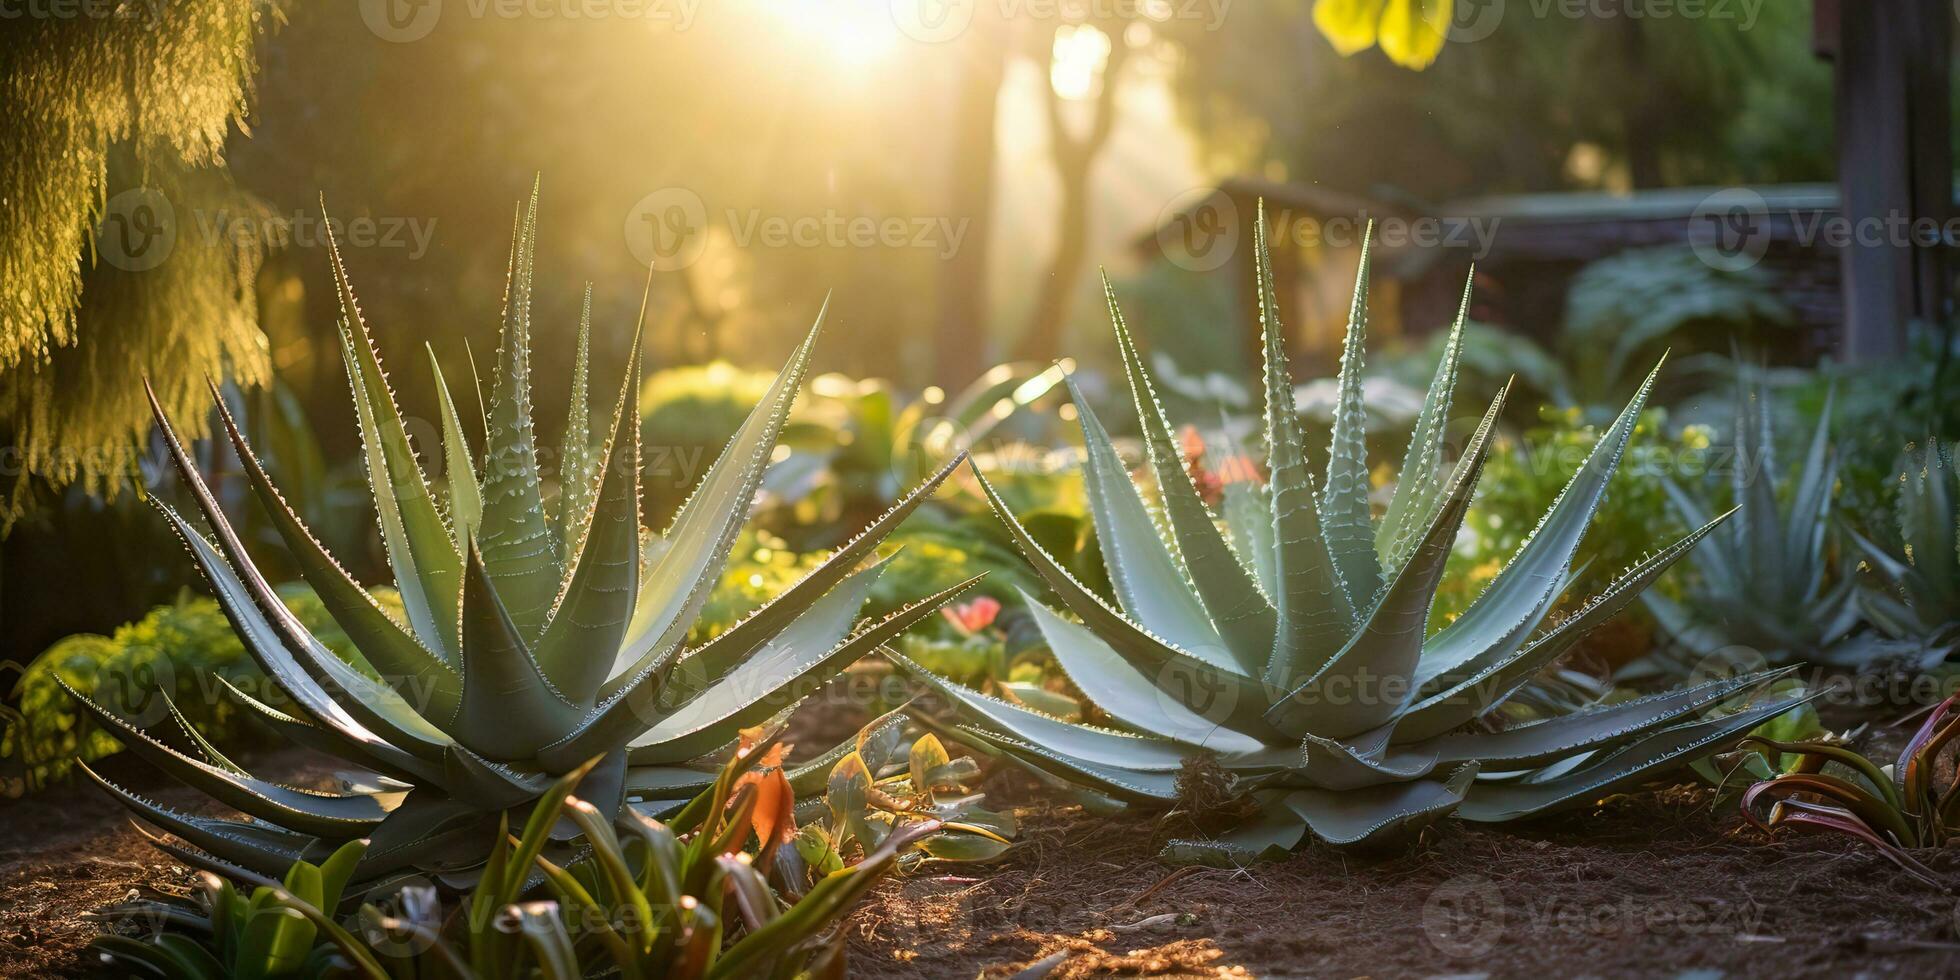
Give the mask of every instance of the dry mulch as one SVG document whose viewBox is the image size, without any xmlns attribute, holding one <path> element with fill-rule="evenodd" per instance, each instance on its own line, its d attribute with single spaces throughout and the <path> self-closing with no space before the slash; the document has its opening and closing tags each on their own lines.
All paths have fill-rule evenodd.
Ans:
<svg viewBox="0 0 1960 980">
<path fill-rule="evenodd" d="M 885 883 L 851 921 L 852 974 L 867 977 L 1153 976 L 1256 977 L 1675 975 L 1955 975 L 1960 972 L 1960 899 L 1913 880 L 1868 849 L 1818 837 L 1767 840 L 1704 790 L 1686 786 L 1610 799 L 1595 810 L 1496 829 L 1450 819 L 1409 852 L 1372 858 L 1312 847 L 1282 862 L 1240 870 L 1171 869 L 1153 861 L 1156 832 L 1148 819 L 1049 809 L 1029 816 L 1021 845 L 998 865 Z M 1929 864 L 1960 887 L 1960 849 L 1928 855 Z"/>
</svg>

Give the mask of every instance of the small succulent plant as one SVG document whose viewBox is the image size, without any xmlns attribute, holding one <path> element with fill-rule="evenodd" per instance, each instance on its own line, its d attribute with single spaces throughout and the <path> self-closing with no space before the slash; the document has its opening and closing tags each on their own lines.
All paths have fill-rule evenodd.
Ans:
<svg viewBox="0 0 1960 980">
<path fill-rule="evenodd" d="M 1846 835 L 1870 844 L 1899 867 L 1939 887 L 1948 886 L 1911 853 L 1914 849 L 1945 846 L 1960 837 L 1960 782 L 1950 764 L 1942 768 L 1942 757 L 1960 744 L 1960 694 L 1937 704 L 1902 750 L 1889 772 L 1835 739 L 1817 739 L 1787 742 L 1755 734 L 1744 740 L 1743 747 L 1796 755 L 1796 762 L 1783 774 L 1754 784 L 1742 795 L 1743 814 L 1765 832 L 1777 828 Z"/>
<path fill-rule="evenodd" d="M 898 666 L 941 693 L 970 721 L 963 733 L 1042 776 L 1112 801 L 1164 805 L 1191 798 L 1200 782 L 1252 806 L 1217 807 L 1229 826 L 1212 838 L 1172 842 L 1165 855 L 1174 859 L 1237 861 L 1282 852 L 1308 833 L 1334 845 L 1383 845 L 1452 811 L 1470 821 L 1502 821 L 1587 802 L 1706 754 L 1802 699 L 1767 693 L 1774 671 L 1720 680 L 1507 728 L 1478 724 L 1593 629 L 1615 614 L 1712 529 L 1719 518 L 1635 564 L 1570 616 L 1551 624 L 1546 617 L 1569 583 L 1574 555 L 1653 382 L 1650 376 L 1506 567 L 1459 617 L 1431 636 L 1424 627 L 1458 527 L 1471 498 L 1504 396 L 1498 395 L 1453 466 L 1442 459 L 1459 343 L 1452 337 L 1423 404 L 1395 488 L 1381 516 L 1372 512 L 1361 387 L 1368 270 L 1365 245 L 1346 339 L 1325 478 L 1310 475 L 1282 346 L 1262 207 L 1254 237 L 1264 349 L 1266 484 L 1236 484 L 1260 506 L 1227 508 L 1228 532 L 1194 487 L 1139 351 L 1110 295 L 1110 312 L 1154 476 L 1160 523 L 1087 402 L 1077 393 L 1093 522 L 1120 609 L 1105 602 L 1045 552 L 982 477 L 979 483 L 1035 568 L 1077 621 L 1028 599 L 1043 634 L 1072 681 L 1118 728 L 1077 725 L 938 679 L 887 649 Z"/>
<path fill-rule="evenodd" d="M 894 834 L 927 820 L 939 828 L 901 855 L 901 867 L 911 867 L 927 860 L 979 862 L 995 859 L 1006 851 L 1018 826 L 1012 814 L 984 809 L 982 796 L 968 789 L 979 777 L 979 768 L 971 756 L 951 757 L 940 738 L 929 732 L 918 737 L 902 755 L 902 726 L 882 719 L 863 729 L 853 751 L 840 760 L 830 773 L 825 800 L 829 819 L 806 822 L 795 844 L 815 872 L 835 871 L 852 855 L 873 852 Z M 885 719 L 899 720 L 903 714 L 896 710 Z"/>
<path fill-rule="evenodd" d="M 253 820 L 228 820 L 175 812 L 88 773 L 138 815 L 193 846 L 169 848 L 199 866 L 228 865 L 272 876 L 298 859 L 321 860 L 348 839 L 371 840 L 355 875 L 362 881 L 409 870 L 464 873 L 479 861 L 503 811 L 536 802 L 563 775 L 597 759 L 582 785 L 584 797 L 611 815 L 630 805 L 657 816 L 715 781 L 711 758 L 735 744 L 740 731 L 782 713 L 863 654 L 927 616 L 963 589 L 957 586 L 873 624 L 854 626 L 858 609 L 883 566 L 870 552 L 951 470 L 950 464 L 767 605 L 693 650 L 684 640 L 727 558 L 807 368 L 818 330 L 810 333 L 664 534 L 647 540 L 640 523 L 640 454 L 634 400 L 642 357 L 634 340 L 606 441 L 596 447 L 587 432 L 583 358 L 578 364 L 556 508 L 545 504 L 531 419 L 529 348 L 536 191 L 514 244 L 481 479 L 464 427 L 436 369 L 448 480 L 445 507 L 422 472 L 336 248 L 331 251 L 342 308 L 341 340 L 383 539 L 407 622 L 390 617 L 330 556 L 283 500 L 227 413 L 222 419 L 250 482 L 297 566 L 358 652 L 335 655 L 279 602 L 160 408 L 155 414 L 172 457 L 212 534 L 159 503 L 195 557 L 249 653 L 278 691 L 269 699 L 230 689 L 228 694 L 286 738 L 343 760 L 354 772 L 339 792 L 314 792 L 271 783 L 172 730 L 148 731 L 77 693 L 79 702 L 137 755 Z M 819 786 L 841 749 L 791 774 L 800 787 Z"/>
</svg>

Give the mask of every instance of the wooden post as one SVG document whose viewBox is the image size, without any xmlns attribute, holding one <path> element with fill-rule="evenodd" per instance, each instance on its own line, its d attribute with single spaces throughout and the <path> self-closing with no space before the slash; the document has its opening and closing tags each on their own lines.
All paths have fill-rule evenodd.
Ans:
<svg viewBox="0 0 1960 980">
<path fill-rule="evenodd" d="M 1839 350 L 1849 360 L 1871 360 L 1903 353 L 1909 320 L 1944 318 L 1947 288 L 1944 249 L 1923 237 L 1927 218 L 1941 229 L 1952 211 L 1951 153 L 1948 143 L 1948 48 L 1954 9 L 1944 0 L 1817 0 L 1818 49 L 1835 62 L 1836 136 L 1841 217 L 1850 223 L 1854 238 L 1843 250 L 1844 328 Z M 1858 244 L 1858 232 L 1882 235 L 1878 243 Z"/>
</svg>

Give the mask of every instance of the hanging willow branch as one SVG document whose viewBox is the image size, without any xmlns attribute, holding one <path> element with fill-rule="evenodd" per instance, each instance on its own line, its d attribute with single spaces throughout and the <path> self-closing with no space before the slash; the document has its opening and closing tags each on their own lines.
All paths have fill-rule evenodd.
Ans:
<svg viewBox="0 0 1960 980">
<path fill-rule="evenodd" d="M 258 235 L 232 236 L 228 230 L 254 204 L 215 172 L 230 126 L 242 122 L 255 64 L 253 42 L 277 10 L 271 0 L 127 0 L 98 9 L 79 4 L 62 15 L 14 19 L 0 38 L 0 103 L 7 118 L 0 131 L 0 194 L 8 219 L 0 224 L 0 428 L 11 442 L 0 492 L 0 530 L 20 516 L 35 478 L 112 494 L 146 429 L 147 407 L 126 395 L 132 378 L 144 373 L 164 380 L 182 419 L 200 418 L 192 392 L 207 372 L 254 384 L 268 372 L 252 286 L 264 242 Z M 168 237 L 168 248 L 132 260 L 129 244 Z"/>
</svg>

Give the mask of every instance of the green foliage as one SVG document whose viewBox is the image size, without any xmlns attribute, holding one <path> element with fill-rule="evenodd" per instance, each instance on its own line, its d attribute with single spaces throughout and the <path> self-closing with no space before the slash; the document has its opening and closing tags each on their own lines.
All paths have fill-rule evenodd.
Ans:
<svg viewBox="0 0 1960 980">
<path fill-rule="evenodd" d="M 638 401 L 646 458 L 648 494 L 657 517 L 673 512 L 697 484 L 708 462 L 729 440 L 768 391 L 773 376 L 768 373 L 746 370 L 722 360 L 703 365 L 668 368 L 652 373 L 640 387 Z"/>
<path fill-rule="evenodd" d="M 935 472 L 958 452 L 987 452 L 1000 425 L 1053 392 L 1073 363 L 1066 360 L 1055 364 L 1007 363 L 988 369 L 965 389 L 948 397 L 935 387 L 909 401 L 888 383 L 877 379 L 853 380 L 837 373 L 817 377 L 784 434 L 788 455 L 772 467 L 765 482 L 766 524 L 799 548 L 831 547 L 848 537 L 848 530 L 891 505 L 901 488 Z"/>
<path fill-rule="evenodd" d="M 900 866 L 908 869 L 926 861 L 984 862 L 1000 857 L 1010 846 L 1017 824 L 1012 814 L 982 808 L 983 797 L 969 790 L 981 774 L 972 756 L 951 757 L 937 735 L 926 733 L 906 748 L 899 727 L 877 720 L 861 732 L 854 750 L 839 760 L 829 776 L 825 801 L 830 819 L 805 825 L 794 844 L 814 873 L 829 873 L 862 855 L 872 854 L 896 834 L 910 838 L 913 846 L 900 854 Z M 922 836 L 906 832 L 923 824 L 933 828 Z"/>
<path fill-rule="evenodd" d="M 1568 712 L 1513 729 L 1478 726 L 1646 588 L 1716 525 L 1705 525 L 1641 559 L 1561 620 L 1547 618 L 1572 581 L 1573 558 L 1633 434 L 1653 375 L 1602 435 L 1509 562 L 1460 616 L 1431 637 L 1424 630 L 1450 551 L 1489 454 L 1503 395 L 1493 402 L 1454 465 L 1442 458 L 1456 370 L 1455 343 L 1437 367 L 1387 505 L 1375 516 L 1366 453 L 1361 363 L 1367 319 L 1366 244 L 1344 349 L 1324 480 L 1309 473 L 1278 323 L 1263 209 L 1253 236 L 1264 335 L 1265 482 L 1242 481 L 1239 506 L 1227 499 L 1229 534 L 1192 477 L 1119 310 L 1109 307 L 1157 493 L 1153 509 L 1078 391 L 1091 511 L 1117 603 L 1104 602 L 1067 571 L 976 473 L 998 516 L 1073 620 L 1028 597 L 1026 605 L 1071 681 L 1121 728 L 1081 726 L 941 679 L 887 647 L 886 656 L 953 703 L 966 722 L 961 733 L 1046 779 L 1108 802 L 1162 805 L 1231 796 L 1248 799 L 1246 807 L 1192 806 L 1223 821 L 1215 837 L 1171 842 L 1166 858 L 1234 864 L 1286 851 L 1310 833 L 1333 846 L 1385 846 L 1451 813 L 1478 822 L 1506 821 L 1588 802 L 1692 761 L 1803 701 L 1801 695 L 1768 692 L 1780 674 L 1765 672 Z"/>
<path fill-rule="evenodd" d="M 84 693 L 126 715 L 162 720 L 164 708 L 154 699 L 163 692 L 198 734 L 218 746 L 233 745 L 252 727 L 233 702 L 220 696 L 219 679 L 244 691 L 262 691 L 266 683 L 214 599 L 185 597 L 174 603 L 157 607 L 140 620 L 119 627 L 111 636 L 80 634 L 63 639 L 34 659 L 24 670 L 11 695 L 19 710 L 0 743 L 0 755 L 18 758 L 25 768 L 25 790 L 36 790 L 68 774 L 74 760 L 93 761 L 121 751 L 121 742 L 77 706 L 62 685 Z M 355 648 L 304 583 L 288 583 L 277 590 L 285 606 L 324 643 L 345 657 Z M 400 616 L 400 602 L 393 590 L 375 590 L 375 597 L 391 615 Z"/>
<path fill-rule="evenodd" d="M 233 235 L 228 220 L 263 228 L 263 206 L 237 190 L 216 169 L 230 125 L 243 119 L 255 64 L 253 45 L 279 8 L 262 0 L 188 0 L 168 6 L 118 5 L 113 15 L 17 17 L 0 42 L 0 100 L 11 112 L 0 149 L 8 164 L 0 182 L 9 217 L 0 231 L 0 279 L 9 285 L 0 298 L 0 417 L 8 418 L 20 470 L 0 493 L 0 531 L 34 502 L 36 479 L 110 493 L 123 486 L 147 429 L 147 410 L 130 379 L 157 374 L 165 402 L 181 416 L 198 399 L 201 377 L 227 374 L 245 384 L 259 384 L 270 374 L 263 336 L 258 332 L 254 280 L 264 242 L 253 234 Z M 117 222 L 139 221 L 176 242 L 159 265 L 125 262 Z M 213 235 L 192 217 L 215 223 Z"/>
<path fill-rule="evenodd" d="M 172 812 L 85 771 L 133 812 L 193 845 L 172 852 L 201 867 L 237 866 L 265 876 L 357 837 L 373 843 L 357 870 L 360 881 L 476 860 L 505 811 L 537 801 L 565 774 L 600 759 L 587 793 L 612 816 L 631 804 L 655 811 L 713 781 L 699 766 L 743 731 L 794 706 L 858 657 L 902 632 L 963 590 L 965 582 L 876 623 L 857 624 L 857 612 L 881 570 L 872 550 L 949 475 L 944 469 L 771 602 L 697 648 L 684 644 L 723 569 L 808 366 L 817 332 L 814 328 L 665 532 L 648 541 L 640 522 L 639 346 L 627 357 L 587 513 L 555 512 L 543 500 L 530 405 L 529 330 L 537 195 L 518 228 L 492 398 L 480 427 L 455 425 L 455 401 L 439 386 L 449 468 L 443 506 L 422 470 L 336 247 L 329 250 L 343 307 L 342 347 L 362 435 L 363 458 L 403 615 L 395 620 L 328 554 L 286 504 L 220 401 L 227 435 L 290 557 L 356 650 L 344 658 L 284 610 L 162 409 L 152 403 L 165 444 L 212 537 L 163 504 L 159 509 L 188 545 L 246 650 L 282 698 L 273 703 L 227 686 L 227 696 L 294 741 L 339 757 L 357 774 L 339 793 L 305 793 L 258 779 L 207 750 L 83 698 L 78 703 L 146 761 L 254 819 L 249 823 Z M 465 442 L 472 430 L 488 434 L 481 457 Z"/>
<path fill-rule="evenodd" d="M 1814 427 L 1829 402 L 1837 431 L 1858 435 L 1837 441 L 1838 492 L 1835 498 L 1838 512 L 1869 536 L 1889 537 L 1903 459 L 1912 445 L 1960 431 L 1960 399 L 1950 394 L 1956 339 L 1951 324 L 1937 329 L 1917 322 L 1910 328 L 1908 350 L 1897 358 L 1849 365 L 1828 360 L 1809 371 L 1770 371 L 1769 376 L 1783 403 L 1793 408 L 1791 422 L 1803 428 Z"/>
<path fill-rule="evenodd" d="M 1465 518 L 1464 532 L 1456 541 L 1431 612 L 1430 629 L 1442 628 L 1468 608 L 1527 540 L 1541 516 L 1584 465 L 1606 431 L 1583 423 L 1580 409 L 1541 409 L 1541 424 L 1517 436 L 1499 435 L 1485 465 L 1479 490 Z M 1570 592 L 1576 596 L 1596 595 L 1608 585 L 1618 570 L 1632 566 L 1658 542 L 1706 522 L 1683 523 L 1670 513 L 1664 479 L 1706 472 L 1716 461 L 1707 428 L 1688 425 L 1670 434 L 1665 409 L 1647 409 L 1638 416 L 1622 462 L 1608 483 L 1584 539 L 1589 560 L 1575 576 Z M 1614 643 L 1613 660 L 1644 650 L 1645 616 L 1624 617 L 1607 632 L 1623 633 L 1632 625 L 1631 643 Z"/>
<path fill-rule="evenodd" d="M 1873 537 L 1853 531 L 1848 532 L 1871 574 L 1871 582 L 1859 593 L 1859 605 L 1868 620 L 1893 642 L 1883 651 L 1923 670 L 1940 663 L 1960 647 L 1960 515 L 1960 476 L 1945 445 L 1935 441 L 1910 453 L 1899 476 L 1894 526 L 1890 534 Z"/>
<path fill-rule="evenodd" d="M 1572 366 L 1574 389 L 1595 393 L 1594 398 L 1627 391 L 1633 383 L 1632 366 L 1670 351 L 1675 355 L 1728 352 L 1734 344 L 1768 348 L 1787 343 L 1797 323 L 1795 313 L 1778 295 L 1773 277 L 1759 265 L 1737 270 L 1716 268 L 1684 245 L 1629 250 L 1591 263 L 1575 277 L 1568 292 L 1561 344 Z"/>
<path fill-rule="evenodd" d="M 319 867 L 295 861 L 281 883 L 260 884 L 245 900 L 220 876 L 205 873 L 201 907 L 178 901 L 136 901 L 104 910 L 97 918 L 152 930 L 141 938 L 111 934 L 95 944 L 113 962 L 175 980 L 341 976 L 503 980 L 619 976 L 634 980 L 843 975 L 843 936 L 834 927 L 875 882 L 898 866 L 902 856 L 945 836 L 938 819 L 912 815 L 853 862 L 823 869 L 803 863 L 794 844 L 789 791 L 772 741 L 747 746 L 723 766 L 710 785 L 666 824 L 628 810 L 611 820 L 573 791 L 590 778 L 596 759 L 557 780 L 517 830 L 503 824 L 467 897 L 447 911 L 440 891 L 428 882 L 399 882 L 363 895 L 356 915 L 342 919 L 343 889 L 368 845 L 359 841 L 345 845 Z M 579 833 L 577 849 L 555 839 L 555 828 L 569 824 Z"/>
</svg>

